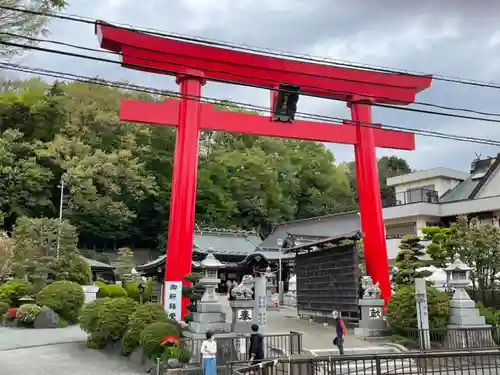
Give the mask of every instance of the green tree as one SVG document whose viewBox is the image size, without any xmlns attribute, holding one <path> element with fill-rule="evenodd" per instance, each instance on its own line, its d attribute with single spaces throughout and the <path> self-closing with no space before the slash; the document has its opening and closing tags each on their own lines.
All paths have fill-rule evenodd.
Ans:
<svg viewBox="0 0 500 375">
<path fill-rule="evenodd" d="M 422 231 L 424 235 L 424 240 L 431 242 L 427 245 L 426 254 L 433 260 L 432 264 L 437 267 L 444 268 L 450 263 L 457 251 L 457 245 L 454 238 L 452 237 L 453 229 L 434 226 L 422 228 Z"/>
<path fill-rule="evenodd" d="M 4 220 L 7 229 L 11 229 L 12 224 L 18 216 L 36 216 L 50 213 L 53 209 L 53 204 L 51 200 L 51 192 L 53 176 L 51 170 L 40 165 L 37 158 L 37 146 L 24 140 L 23 134 L 16 130 L 7 130 L 0 135 L 0 181 L 0 204 L 1 212 L 0 219 Z"/>
<path fill-rule="evenodd" d="M 406 235 L 401 240 L 399 248 L 400 250 L 395 259 L 395 264 L 397 271 L 394 275 L 394 279 L 397 285 L 412 285 L 415 279 L 429 276 L 431 274 L 427 271 L 418 271 L 418 268 L 425 266 L 427 263 L 421 260 L 425 253 L 422 251 L 425 247 L 419 242 L 421 241 L 419 237 L 415 235 Z"/>
<path fill-rule="evenodd" d="M 133 278 L 131 272 L 135 265 L 134 255 L 131 249 L 126 247 L 118 249 L 117 255 L 116 268 L 116 273 L 119 278 L 122 282 L 131 281 Z"/>
<path fill-rule="evenodd" d="M 0 281 L 6 279 L 11 275 L 13 262 L 14 258 L 14 247 L 11 240 L 8 235 L 4 232 L 0 232 Z"/>
<path fill-rule="evenodd" d="M 385 156 L 380 158 L 379 157 L 377 164 L 381 195 L 381 198 L 383 206 L 387 206 L 394 205 L 396 200 L 394 188 L 390 186 L 387 186 L 387 179 L 393 177 L 409 173 L 413 172 L 412 171 L 406 160 L 396 156 L 391 156 L 389 157 Z M 353 161 L 345 164 L 345 168 L 347 173 L 350 186 L 355 195 L 357 200 L 357 195 L 358 187 L 356 173 L 355 162 Z"/>
<path fill-rule="evenodd" d="M 49 20 L 47 16 L 28 13 L 24 13 L 2 9 L 0 19 L 0 41 L 32 45 L 36 42 L 21 37 L 36 37 L 42 34 L 46 35 L 48 32 L 46 26 Z M 67 4 L 62 0 L 41 0 L 39 1 L 30 1 L 27 9 L 44 14 L 53 10 L 60 10 Z M 23 52 L 24 49 L 8 46 L 0 44 L 0 56 L 7 56 Z M 7 7 L 25 7 L 27 2 L 20 0 L 0 0 L 0 5 Z M 21 36 L 15 36 L 16 34 Z"/>
<path fill-rule="evenodd" d="M 57 219 L 50 219 L 46 218 L 34 219 L 23 217 L 18 219 L 14 228 L 12 240 L 14 249 L 13 270 L 15 277 L 24 278 L 40 288 L 52 281 L 59 280 L 66 280 L 84 284 L 89 284 L 91 280 L 90 266 L 85 263 L 79 254 L 77 246 L 78 236 L 75 228 L 64 220 L 60 225 Z"/>
<path fill-rule="evenodd" d="M 497 278 L 496 276 L 500 270 L 500 229 L 490 224 L 482 224 L 476 216 L 469 220 L 466 216 L 460 216 L 457 220 L 451 227 L 451 240 L 457 244 L 457 249 L 461 259 L 466 264 L 473 269 L 471 277 L 473 283 L 473 287 L 482 291 L 493 288 Z"/>
</svg>

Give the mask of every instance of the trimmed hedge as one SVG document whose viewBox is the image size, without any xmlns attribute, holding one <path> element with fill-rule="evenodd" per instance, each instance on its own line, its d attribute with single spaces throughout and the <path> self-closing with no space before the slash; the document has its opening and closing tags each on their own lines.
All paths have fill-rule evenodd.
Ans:
<svg viewBox="0 0 500 375">
<path fill-rule="evenodd" d="M 100 298 L 117 298 L 126 297 L 128 296 L 126 290 L 119 285 L 115 284 L 106 284 L 102 282 L 96 280 L 95 285 L 99 287 L 99 292 L 98 290 L 97 297 Z"/>
<path fill-rule="evenodd" d="M 14 279 L 8 281 L 0 286 L 0 301 L 7 303 L 11 307 L 19 307 L 20 303 L 19 299 L 23 297 L 31 294 L 34 292 L 34 288 L 32 284 L 22 279 Z"/>
<path fill-rule="evenodd" d="M 130 316 L 134 311 L 136 307 L 136 302 L 128 297 L 120 298 L 107 298 L 95 301 L 86 305 L 82 311 L 80 319 L 81 327 L 89 336 L 87 342 L 88 347 L 97 349 L 102 348 L 107 344 L 122 339 L 124 333 L 127 328 L 127 322 Z"/>
<path fill-rule="evenodd" d="M 138 302 L 140 302 L 140 296 L 139 287 L 140 283 L 136 281 L 132 282 L 127 282 L 125 286 L 125 288 L 129 297 L 132 298 Z M 149 301 L 151 297 L 152 291 L 152 285 L 150 280 L 147 280 L 145 285 L 145 289 L 143 295 L 143 302 Z"/>
<path fill-rule="evenodd" d="M 61 317 L 69 322 L 74 323 L 78 320 L 78 314 L 84 303 L 84 293 L 82 287 L 76 283 L 69 281 L 57 281 L 47 286 L 40 291 L 36 299 L 37 304 L 41 306 L 45 306 L 50 308 L 59 314 Z"/>
<path fill-rule="evenodd" d="M 139 344 L 140 339 L 140 335 L 143 329 L 150 324 L 157 322 L 169 323 L 175 327 L 180 335 L 182 328 L 177 321 L 170 319 L 168 315 L 160 304 L 154 303 L 147 303 L 138 306 L 134 312 L 130 317 L 129 322 L 129 326 L 123 338 L 122 345 L 122 349 L 125 354 L 131 353 Z"/>
</svg>

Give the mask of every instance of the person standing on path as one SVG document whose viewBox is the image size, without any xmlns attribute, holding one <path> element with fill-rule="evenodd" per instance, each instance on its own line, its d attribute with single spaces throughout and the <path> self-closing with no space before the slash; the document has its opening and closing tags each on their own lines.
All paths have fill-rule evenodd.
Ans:
<svg viewBox="0 0 500 375">
<path fill-rule="evenodd" d="M 252 332 L 250 338 L 250 342 L 249 353 L 252 364 L 256 364 L 261 362 L 264 358 L 263 335 L 258 332 L 259 328 L 258 324 L 252 324 L 251 328 Z"/>
<path fill-rule="evenodd" d="M 217 375 L 217 367 L 216 362 L 217 346 L 216 342 L 211 331 L 206 331 L 206 340 L 203 341 L 201 345 L 202 363 L 203 375 Z"/>
<path fill-rule="evenodd" d="M 339 311 L 334 310 L 332 313 L 332 317 L 333 317 L 336 330 L 336 336 L 333 341 L 333 345 L 338 347 L 339 352 L 340 356 L 344 354 L 344 337 L 346 334 L 346 330 L 345 325 L 343 320 L 338 312 Z"/>
</svg>

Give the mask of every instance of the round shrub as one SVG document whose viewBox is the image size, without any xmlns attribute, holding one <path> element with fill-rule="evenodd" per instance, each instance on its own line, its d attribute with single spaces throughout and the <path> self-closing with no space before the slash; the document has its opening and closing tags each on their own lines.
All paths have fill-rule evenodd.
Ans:
<svg viewBox="0 0 500 375">
<path fill-rule="evenodd" d="M 135 281 L 133 282 L 127 282 L 125 286 L 125 288 L 129 297 L 132 298 L 138 302 L 140 302 L 139 282 Z M 146 282 L 144 291 L 143 296 L 143 301 L 149 301 L 151 297 L 152 291 L 152 285 L 150 280 L 147 280 Z"/>
<path fill-rule="evenodd" d="M 41 311 L 41 307 L 35 304 L 25 304 L 18 308 L 16 314 L 16 319 L 20 322 L 24 324 L 32 324 L 37 316 L 40 312 Z"/>
<path fill-rule="evenodd" d="M 80 328 L 87 333 L 90 334 L 94 331 L 101 313 L 102 314 L 104 310 L 104 304 L 109 300 L 105 298 L 103 299 L 98 299 L 93 301 L 89 303 L 84 306 L 79 317 Z"/>
<path fill-rule="evenodd" d="M 126 354 L 130 353 L 134 348 L 138 346 L 140 339 L 140 334 L 145 327 L 153 323 L 158 322 L 168 323 L 174 326 L 180 334 L 182 328 L 178 322 L 169 318 L 168 314 L 166 313 L 161 305 L 156 303 L 148 303 L 138 306 L 132 315 L 130 316 L 128 328 L 124 336 L 122 346 L 123 352 Z"/>
<path fill-rule="evenodd" d="M 165 347 L 162 341 L 164 338 L 169 336 L 174 337 L 179 341 L 180 334 L 177 328 L 173 325 L 169 323 L 163 322 L 156 322 L 146 326 L 140 334 L 140 339 L 139 344 L 144 350 L 147 355 L 151 358 L 157 358 L 161 357 L 164 351 Z"/>
<path fill-rule="evenodd" d="M 1 302 L 0 300 L 0 316 L 4 315 L 8 310 L 10 306 L 9 303 L 5 302 Z"/>
<path fill-rule="evenodd" d="M 115 284 L 109 284 L 111 285 L 107 285 L 107 290 L 109 293 L 111 298 L 114 298 L 127 297 L 127 293 L 126 290 L 119 285 Z"/>
<path fill-rule="evenodd" d="M 96 281 L 94 284 L 99 287 L 99 292 L 98 290 L 97 297 L 99 298 L 103 298 L 110 297 L 110 293 L 108 289 L 108 285 L 100 281 Z"/>
<path fill-rule="evenodd" d="M 403 334 L 409 329 L 417 329 L 417 315 L 415 297 L 415 287 L 411 285 L 400 286 L 392 296 L 387 307 L 387 319 L 390 327 L 394 333 L 399 333 Z M 448 323 L 449 297 L 446 292 L 440 291 L 433 287 L 427 286 L 428 313 L 429 319 L 429 328 L 437 330 L 441 329 L 445 329 Z"/>
<path fill-rule="evenodd" d="M 136 307 L 136 302 L 128 297 L 120 298 L 107 298 L 88 305 L 93 305 L 89 308 L 85 307 L 82 313 L 83 328 L 89 335 L 87 344 L 91 347 L 96 348 L 102 348 L 108 343 L 117 341 L 121 339 L 127 327 L 126 323 Z"/>
<path fill-rule="evenodd" d="M 0 301 L 6 302 L 12 306 L 16 307 L 20 307 L 20 298 L 31 294 L 34 292 L 34 288 L 32 284 L 22 279 L 14 279 L 8 281 L 0 286 Z"/>
<path fill-rule="evenodd" d="M 71 281 L 57 281 L 47 286 L 40 291 L 37 297 L 36 301 L 38 305 L 48 307 L 55 311 L 64 319 L 72 323 L 76 322 L 78 318 L 78 314 L 84 303 L 84 293 L 81 286 Z"/>
</svg>

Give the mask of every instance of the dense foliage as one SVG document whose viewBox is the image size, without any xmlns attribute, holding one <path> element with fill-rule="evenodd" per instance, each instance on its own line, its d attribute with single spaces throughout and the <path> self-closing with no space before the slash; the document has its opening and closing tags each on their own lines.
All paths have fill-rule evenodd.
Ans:
<svg viewBox="0 0 500 375">
<path fill-rule="evenodd" d="M 27 281 L 20 279 L 14 279 L 8 281 L 0 286 L 0 301 L 7 303 L 10 307 L 19 307 L 21 303 L 20 298 L 30 295 L 34 290 L 33 285 Z"/>
<path fill-rule="evenodd" d="M 175 326 L 180 334 L 182 329 L 179 324 L 174 320 L 170 319 L 167 313 L 160 304 L 154 303 L 147 303 L 139 306 L 130 317 L 128 328 L 124 335 L 122 347 L 124 353 L 128 354 L 137 346 L 139 345 L 140 335 L 144 328 L 150 324 L 157 322 L 164 322 Z"/>
<path fill-rule="evenodd" d="M 64 319 L 72 323 L 77 321 L 79 312 L 83 305 L 84 301 L 84 293 L 81 286 L 71 281 L 57 281 L 43 288 L 37 296 L 36 301 L 39 306 L 47 306 L 56 312 Z"/>
<path fill-rule="evenodd" d="M 421 278 L 429 276 L 433 274 L 428 271 L 417 270 L 427 265 L 428 264 L 420 259 L 426 254 L 423 250 L 426 247 L 420 243 L 421 240 L 419 236 L 413 235 L 406 235 L 401 239 L 399 247 L 400 250 L 397 255 L 395 261 L 395 265 L 397 269 L 396 273 L 393 276 L 394 280 L 397 285 L 413 285 L 416 278 Z"/>
<path fill-rule="evenodd" d="M 415 297 L 415 287 L 412 285 L 401 285 L 392 296 L 387 307 L 387 319 L 390 327 L 394 333 L 406 334 L 407 330 L 417 329 L 417 321 L 417 315 Z M 439 329 L 444 330 L 448 324 L 449 298 L 448 294 L 433 287 L 427 287 L 427 293 L 429 324 L 429 329 L 434 330 Z"/>
<path fill-rule="evenodd" d="M 108 299 L 97 300 L 85 305 L 79 318 L 80 326 L 88 335 L 87 346 L 93 348 L 98 349 L 103 348 L 106 344 L 118 341 L 122 339 L 124 333 L 127 328 L 127 323 L 136 306 L 136 302 L 128 297 Z"/>
<path fill-rule="evenodd" d="M 65 185 L 63 215 L 79 234 L 79 247 L 88 249 L 149 248 L 163 248 L 167 228 L 175 133 L 173 128 L 121 122 L 118 115 L 120 97 L 137 97 L 150 100 L 162 99 L 103 86 L 80 83 L 60 83 L 50 84 L 34 79 L 26 81 L 0 81 L 0 206 L 4 230 L 11 231 L 20 217 L 56 217 L 58 212 L 61 179 Z M 231 228 L 255 229 L 262 235 L 268 234 L 273 223 L 355 209 L 355 190 L 347 167 L 336 163 L 333 154 L 321 143 L 202 131 L 200 138 L 200 153 L 196 215 L 197 225 Z M 405 162 L 397 158 L 381 158 L 380 163 L 398 171 Z"/>
</svg>

